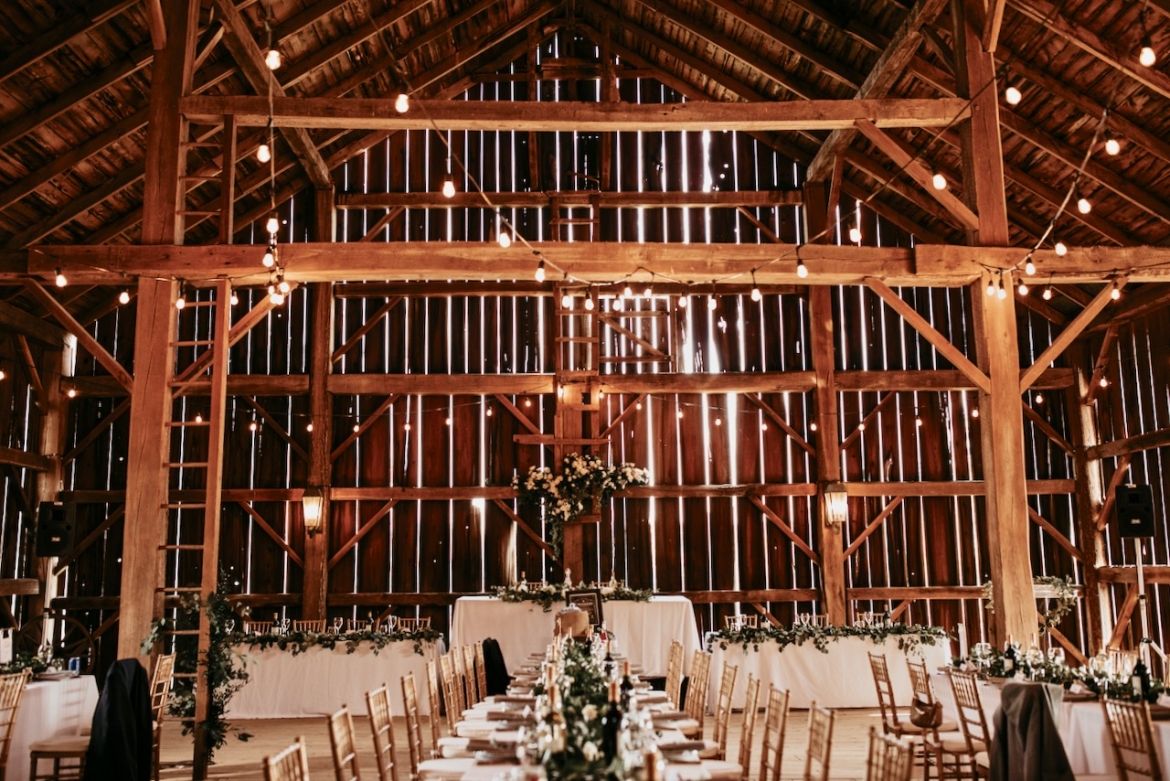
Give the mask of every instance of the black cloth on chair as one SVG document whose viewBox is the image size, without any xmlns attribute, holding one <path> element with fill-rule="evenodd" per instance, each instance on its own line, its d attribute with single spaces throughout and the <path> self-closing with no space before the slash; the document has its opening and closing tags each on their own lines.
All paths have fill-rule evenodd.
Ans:
<svg viewBox="0 0 1170 781">
<path fill-rule="evenodd" d="M 483 641 L 484 664 L 487 682 L 487 695 L 501 695 L 506 694 L 510 680 L 505 661 L 498 642 L 493 638 L 488 638 Z"/>
<path fill-rule="evenodd" d="M 1000 705 L 994 716 L 994 737 L 989 751 L 990 779 L 997 781 L 1075 781 L 1057 728 L 1045 684 L 1009 682 L 1003 688 Z"/>
<path fill-rule="evenodd" d="M 135 658 L 115 661 L 109 668 L 93 719 L 84 777 L 86 781 L 150 781 L 152 774 L 152 719 L 149 681 L 146 671 Z"/>
</svg>

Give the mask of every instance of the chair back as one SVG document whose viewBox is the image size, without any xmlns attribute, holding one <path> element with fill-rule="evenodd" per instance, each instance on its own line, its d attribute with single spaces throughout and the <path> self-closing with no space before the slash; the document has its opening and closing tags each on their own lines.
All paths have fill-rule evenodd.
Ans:
<svg viewBox="0 0 1170 781">
<path fill-rule="evenodd" d="M 887 664 L 884 654 L 869 653 L 868 657 L 876 691 L 884 732 L 888 734 L 899 732 L 899 720 Z"/>
<path fill-rule="evenodd" d="M 876 728 L 871 726 L 869 733 L 869 746 L 867 760 L 866 781 L 910 781 L 914 767 L 913 747 L 909 744 L 891 736 L 879 734 Z"/>
<path fill-rule="evenodd" d="M 432 658 L 426 664 L 426 684 L 430 715 L 428 722 L 431 734 L 432 756 L 437 758 L 441 756 L 439 741 L 441 736 L 440 717 L 441 710 L 440 705 L 440 688 L 437 662 Z"/>
<path fill-rule="evenodd" d="M 936 698 L 931 677 L 924 659 L 907 657 L 906 661 L 910 679 L 913 699 L 924 703 L 933 704 Z"/>
<path fill-rule="evenodd" d="M 262 761 L 264 781 L 307 781 L 309 777 L 308 761 L 302 737 L 298 736 L 293 744 L 274 755 L 266 756 Z"/>
<path fill-rule="evenodd" d="M 361 781 L 361 774 L 357 759 L 353 728 L 352 718 L 347 706 L 343 707 L 328 717 L 328 725 L 332 757 L 336 781 Z"/>
<path fill-rule="evenodd" d="M 248 620 L 243 623 L 243 632 L 246 634 L 268 634 L 273 631 L 274 621 L 260 621 Z"/>
<path fill-rule="evenodd" d="M 461 720 L 463 711 L 469 707 L 466 697 L 466 673 L 464 656 L 460 647 L 453 647 L 449 653 L 452 663 L 454 691 L 456 710 L 455 721 Z"/>
<path fill-rule="evenodd" d="M 473 645 L 466 645 L 462 648 L 467 707 L 472 707 L 479 703 L 483 697 L 478 688 L 478 678 L 476 667 L 475 649 Z"/>
<path fill-rule="evenodd" d="M 780 776 L 788 711 L 789 692 L 771 687 L 769 693 L 762 745 L 762 753 L 760 766 L 759 781 L 779 781 Z"/>
<path fill-rule="evenodd" d="M 150 684 L 151 709 L 153 718 L 157 727 L 162 721 L 167 712 L 174 678 L 175 655 L 173 654 L 160 655 L 156 658 Z"/>
<path fill-rule="evenodd" d="M 974 673 L 965 672 L 948 669 L 947 673 L 952 687 L 960 728 L 967 743 L 968 752 L 973 754 L 976 750 L 976 744 L 990 745 L 990 735 L 978 690 L 978 680 Z"/>
<path fill-rule="evenodd" d="M 677 708 L 681 708 L 680 696 L 683 673 L 683 662 L 684 650 L 682 644 L 677 641 L 673 641 L 669 652 L 666 676 L 665 692 L 671 703 Z"/>
<path fill-rule="evenodd" d="M 701 728 L 705 719 L 707 695 L 709 684 L 712 654 L 696 649 L 693 659 L 689 677 L 688 690 L 684 709 L 689 717 L 697 721 Z"/>
<path fill-rule="evenodd" d="M 723 616 L 724 628 L 732 630 L 748 627 L 753 628 L 757 628 L 759 616 L 754 614 L 737 614 L 733 615 Z"/>
<path fill-rule="evenodd" d="M 0 768 L 4 768 L 7 762 L 11 740 L 11 735 L 25 688 L 31 672 L 26 669 L 20 672 L 0 676 Z M 0 779 L 4 775 L 0 773 Z"/>
<path fill-rule="evenodd" d="M 808 730 L 808 738 L 804 774 L 805 781 L 828 781 L 829 777 L 832 740 L 836 712 L 817 706 L 814 700 L 810 704 Z"/>
<path fill-rule="evenodd" d="M 757 719 L 760 682 L 749 673 L 745 697 L 739 749 L 738 762 L 742 772 L 741 781 L 749 781 L 751 765 L 751 758 L 755 726 Z"/>
<path fill-rule="evenodd" d="M 484 645 L 483 641 L 477 641 L 474 645 L 475 661 L 475 665 L 479 695 L 481 701 L 489 697 L 488 682 L 485 659 Z"/>
<path fill-rule="evenodd" d="M 420 762 L 424 761 L 417 693 L 413 672 L 401 677 L 401 684 L 404 707 L 404 711 L 412 779 L 418 779 Z"/>
<path fill-rule="evenodd" d="M 296 632 L 315 633 L 319 634 L 324 633 L 326 623 L 324 619 L 295 619 L 290 622 L 290 628 L 292 632 Z"/>
<path fill-rule="evenodd" d="M 365 697 L 375 752 L 375 759 L 379 781 L 398 781 L 395 747 L 389 691 L 385 685 L 365 693 Z"/>
<path fill-rule="evenodd" d="M 721 760 L 726 759 L 726 749 L 732 704 L 732 698 L 738 671 L 738 666 L 729 665 L 725 659 L 722 665 L 720 687 L 717 700 L 713 738 L 717 746 L 717 758 Z"/>
<path fill-rule="evenodd" d="M 371 630 L 374 626 L 373 622 L 367 619 L 361 619 L 347 618 L 345 622 L 345 628 L 346 632 L 362 632 Z"/>
<path fill-rule="evenodd" d="M 1123 781 L 1134 779 L 1163 779 L 1154 738 L 1152 721 L 1148 704 L 1144 702 L 1135 704 L 1106 698 L 1102 704 L 1105 714 L 1119 778 Z"/>
<path fill-rule="evenodd" d="M 443 698 L 445 706 L 449 732 L 454 733 L 456 721 L 460 718 L 462 712 L 458 705 L 456 694 L 455 679 L 452 659 L 450 653 L 439 656 L 439 668 L 441 680 Z"/>
<path fill-rule="evenodd" d="M 396 628 L 403 632 L 412 633 L 424 630 L 429 629 L 431 625 L 431 617 L 408 618 L 398 617 L 396 623 Z"/>
</svg>

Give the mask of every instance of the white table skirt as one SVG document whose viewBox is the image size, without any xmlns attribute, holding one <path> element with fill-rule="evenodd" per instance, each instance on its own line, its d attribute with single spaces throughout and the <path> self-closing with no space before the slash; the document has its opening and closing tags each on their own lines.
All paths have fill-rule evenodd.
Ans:
<svg viewBox="0 0 1170 781">
<path fill-rule="evenodd" d="M 83 727 L 90 727 L 98 699 L 96 680 L 91 674 L 75 678 L 56 681 L 36 681 L 28 684 L 24 692 L 12 731 L 5 777 L 14 781 L 23 781 L 28 777 L 30 745 L 34 742 L 55 737 L 80 734 Z"/>
<path fill-rule="evenodd" d="M 648 676 L 665 675 L 671 640 L 683 643 L 685 661 L 689 664 L 692 653 L 701 646 L 692 603 L 683 596 L 655 596 L 648 602 L 608 601 L 603 604 L 603 613 L 607 626 L 613 630 L 617 639 L 617 648 Z M 528 661 L 530 655 L 542 653 L 551 640 L 558 606 L 545 613 L 539 604 L 528 602 L 505 602 L 490 596 L 459 597 L 455 605 L 450 634 L 452 647 L 458 647 L 491 637 L 497 639 L 509 671 L 515 671 Z"/>
<path fill-rule="evenodd" d="M 749 673 L 760 680 L 760 705 L 764 705 L 770 685 L 790 692 L 790 708 L 806 708 L 814 701 L 819 705 L 832 708 L 876 708 L 878 704 L 867 653 L 885 653 L 897 705 L 909 705 L 911 691 L 905 653 L 899 649 L 897 638 L 890 638 L 878 645 L 865 638 L 843 637 L 829 642 L 826 653 L 819 651 L 811 642 L 788 646 L 781 651 L 773 640 L 759 645 L 759 651 L 731 643 L 726 650 L 714 644 L 708 700 L 709 709 L 713 712 L 718 696 L 719 678 L 724 660 L 739 667 L 733 697 L 733 708 L 743 708 Z M 948 662 L 949 650 L 945 643 L 934 645 L 920 644 L 916 653 L 924 657 L 930 670 Z"/>
<path fill-rule="evenodd" d="M 235 650 L 244 655 L 250 679 L 232 699 L 226 715 L 229 719 L 282 718 L 330 714 L 345 704 L 354 715 L 367 714 L 364 693 L 385 683 L 390 690 L 392 709 L 395 715 L 402 715 L 400 676 L 413 672 L 419 696 L 419 707 L 422 714 L 429 714 L 429 700 L 426 694 L 426 662 L 442 652 L 441 644 L 425 643 L 422 655 L 414 653 L 414 643 L 410 641 L 391 642 L 376 652 L 370 643 L 362 643 L 353 654 L 348 654 L 343 643 L 333 650 L 314 646 L 298 654 L 272 647 L 260 650 L 238 645 Z"/>
</svg>

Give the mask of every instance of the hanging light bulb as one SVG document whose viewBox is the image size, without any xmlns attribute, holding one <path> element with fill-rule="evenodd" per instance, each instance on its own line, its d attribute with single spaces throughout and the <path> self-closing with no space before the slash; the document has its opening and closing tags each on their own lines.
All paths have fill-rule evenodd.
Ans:
<svg viewBox="0 0 1170 781">
<path fill-rule="evenodd" d="M 0 381 L 3 381 L 7 376 L 4 370 L 0 368 Z"/>
<path fill-rule="evenodd" d="M 1099 381 L 1099 387 L 1103 388 L 1107 388 L 1110 384 L 1108 378 L 1102 376 Z"/>
<path fill-rule="evenodd" d="M 503 229 L 498 233 L 497 240 L 498 243 L 501 248 L 506 249 L 510 248 L 513 242 L 511 234 L 507 229 Z"/>
<path fill-rule="evenodd" d="M 651 286 L 647 285 L 643 290 L 642 294 L 644 299 L 649 299 L 653 296 L 653 291 Z"/>
<path fill-rule="evenodd" d="M 987 284 L 985 291 L 987 296 L 994 296 L 996 293 L 996 288 L 995 283 L 993 278 L 989 276 Z"/>
<path fill-rule="evenodd" d="M 622 293 L 622 297 L 626 299 L 630 299 L 634 297 L 634 293 L 631 286 L 627 284 L 624 288 Z"/>
<path fill-rule="evenodd" d="M 1153 67 L 1157 61 L 1157 55 L 1153 47 L 1151 38 L 1147 33 L 1142 37 L 1138 60 L 1140 64 L 1145 67 Z"/>
<path fill-rule="evenodd" d="M 1017 290 L 1018 294 L 1022 297 L 1027 296 L 1029 292 L 1029 288 L 1027 284 L 1021 279 L 1018 285 Z"/>
<path fill-rule="evenodd" d="M 118 296 L 118 302 L 123 305 L 128 304 L 130 300 L 130 295 L 128 290 L 122 290 Z"/>
<path fill-rule="evenodd" d="M 1035 275 L 1036 269 L 1032 256 L 1028 255 L 1025 265 L 1025 271 L 1026 275 L 1031 276 Z"/>
<path fill-rule="evenodd" d="M 1107 154 L 1111 156 L 1115 156 L 1119 154 L 1121 147 L 1120 140 L 1110 134 L 1106 139 L 1104 144 L 1104 148 Z"/>
<path fill-rule="evenodd" d="M 586 311 L 593 311 L 594 305 L 592 295 L 586 295 L 584 302 L 584 307 Z"/>
<path fill-rule="evenodd" d="M 1014 106 L 1019 104 L 1022 99 L 1022 92 L 1014 85 L 1009 85 L 1005 90 L 1004 95 L 1005 101 L 1010 105 Z"/>
<path fill-rule="evenodd" d="M 68 283 L 67 278 L 59 267 L 55 272 L 55 277 L 54 281 L 56 286 L 60 288 L 66 287 Z"/>
<path fill-rule="evenodd" d="M 538 283 L 543 283 L 546 278 L 545 262 L 542 258 L 539 262 L 534 274 L 535 278 Z"/>
<path fill-rule="evenodd" d="M 753 284 L 750 295 L 752 301 L 757 302 L 762 301 L 762 293 L 760 289 Z"/>
<path fill-rule="evenodd" d="M 1034 394 L 1034 404 L 1043 404 L 1045 399 L 1042 393 L 1038 392 Z"/>
<path fill-rule="evenodd" d="M 268 163 L 272 158 L 270 146 L 266 143 L 261 143 L 257 149 L 256 156 L 259 163 Z"/>
<path fill-rule="evenodd" d="M 278 216 L 274 213 L 268 217 L 265 226 L 265 228 L 268 234 L 272 235 L 278 233 L 280 229 L 280 221 Z"/>
<path fill-rule="evenodd" d="M 862 239 L 862 234 L 860 228 L 856 226 L 854 226 L 849 229 L 848 235 L 851 242 L 856 243 L 860 243 Z"/>
<path fill-rule="evenodd" d="M 1111 300 L 1116 301 L 1121 298 L 1121 293 L 1119 283 L 1115 279 L 1112 284 L 1112 288 L 1110 294 Z"/>
<path fill-rule="evenodd" d="M 443 196 L 450 199 L 454 197 L 456 193 L 456 188 L 453 179 L 448 176 L 443 182 L 441 191 Z"/>
<path fill-rule="evenodd" d="M 716 299 L 712 296 L 708 296 L 707 302 L 709 310 L 713 311 L 717 308 L 717 304 Z"/>
<path fill-rule="evenodd" d="M 947 187 L 947 181 L 945 176 L 941 173 L 935 173 L 932 178 L 932 185 L 937 190 L 945 190 Z"/>
<path fill-rule="evenodd" d="M 970 417 L 977 419 L 981 416 L 978 408 L 973 408 L 970 413 Z"/>
<path fill-rule="evenodd" d="M 66 390 L 66 396 L 71 399 L 77 397 L 78 393 L 76 388 L 71 387 Z"/>
<path fill-rule="evenodd" d="M 277 286 L 278 291 L 283 295 L 288 295 L 291 290 L 291 286 L 289 282 L 282 277 L 280 277 Z"/>
<path fill-rule="evenodd" d="M 686 295 L 680 295 L 678 299 L 678 307 L 683 309 L 687 308 L 688 304 L 688 299 Z"/>
<path fill-rule="evenodd" d="M 282 66 L 282 57 L 278 49 L 274 48 L 270 48 L 266 53 L 264 61 L 270 71 L 276 71 Z"/>
<path fill-rule="evenodd" d="M 1062 241 L 1058 240 L 1054 246 L 1054 250 L 1057 256 L 1063 257 L 1067 255 L 1068 251 L 1067 245 Z"/>
<path fill-rule="evenodd" d="M 1048 301 L 1053 299 L 1054 292 L 1051 286 L 1047 286 L 1042 293 L 1043 300 Z"/>
<path fill-rule="evenodd" d="M 624 311 L 624 301 L 621 296 L 614 296 L 611 303 L 611 309 L 614 311 Z"/>
<path fill-rule="evenodd" d="M 275 254 L 276 250 L 274 246 L 270 244 L 262 258 L 262 265 L 267 268 L 272 268 L 275 264 Z"/>
<path fill-rule="evenodd" d="M 571 294 L 567 293 L 562 295 L 561 302 L 562 308 L 567 309 L 571 309 L 573 305 L 573 298 Z"/>
<path fill-rule="evenodd" d="M 272 288 L 269 293 L 269 301 L 275 306 L 284 305 L 285 297 L 278 289 Z"/>
<path fill-rule="evenodd" d="M 1077 198 L 1076 207 L 1079 213 L 1086 215 L 1090 213 L 1092 209 L 1091 202 L 1083 196 Z"/>
<path fill-rule="evenodd" d="M 231 293 L 229 300 L 231 306 L 238 305 L 239 301 L 238 295 L 234 289 Z"/>
<path fill-rule="evenodd" d="M 809 273 L 808 269 L 805 265 L 802 259 L 798 258 L 796 268 L 796 273 L 799 278 L 807 278 Z"/>
<path fill-rule="evenodd" d="M 818 424 L 814 421 L 809 424 L 809 430 L 815 433 L 818 429 Z"/>
<path fill-rule="evenodd" d="M 406 92 L 399 92 L 395 100 L 394 107 L 397 113 L 403 114 L 408 112 L 410 106 L 409 97 Z"/>
<path fill-rule="evenodd" d="M 180 290 L 180 292 L 174 303 L 176 310 L 183 310 L 187 303 L 183 293 Z"/>
<path fill-rule="evenodd" d="M 1001 274 L 996 291 L 996 295 L 999 300 L 1003 300 L 1007 298 L 1007 292 L 1003 275 Z"/>
</svg>

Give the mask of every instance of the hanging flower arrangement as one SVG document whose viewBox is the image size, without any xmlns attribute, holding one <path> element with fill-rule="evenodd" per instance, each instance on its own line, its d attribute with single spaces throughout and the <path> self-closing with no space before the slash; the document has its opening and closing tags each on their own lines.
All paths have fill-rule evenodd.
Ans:
<svg viewBox="0 0 1170 781">
<path fill-rule="evenodd" d="M 594 505 L 610 498 L 614 492 L 633 486 L 646 485 L 648 481 L 647 471 L 628 462 L 618 465 L 608 464 L 596 456 L 571 453 L 563 459 L 561 469 L 555 473 L 547 467 L 531 467 L 523 477 L 519 474 L 514 475 L 512 484 L 522 503 L 535 506 L 543 505 L 548 541 L 559 559 L 563 540 L 563 526 L 591 512 Z"/>
</svg>

